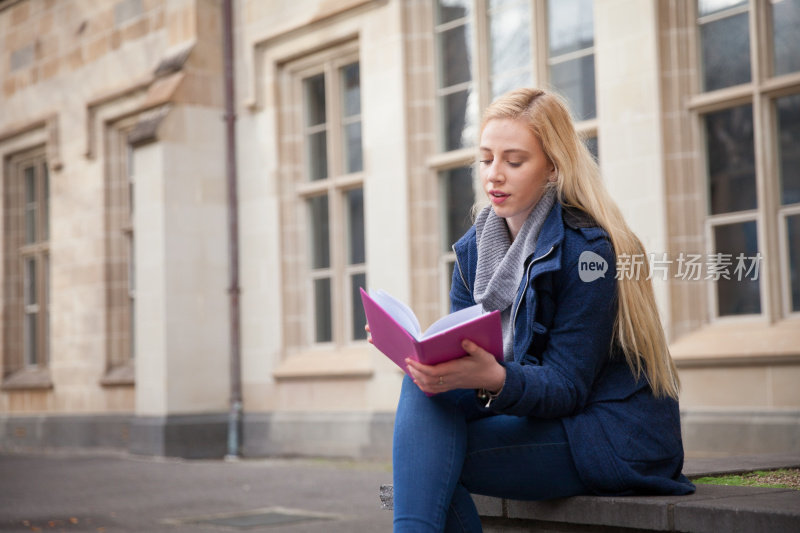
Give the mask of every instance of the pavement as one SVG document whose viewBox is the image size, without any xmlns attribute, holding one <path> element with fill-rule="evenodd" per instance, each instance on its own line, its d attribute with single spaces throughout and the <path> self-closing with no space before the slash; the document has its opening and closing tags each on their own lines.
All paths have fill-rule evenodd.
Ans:
<svg viewBox="0 0 800 533">
<path fill-rule="evenodd" d="M 35 454 L 0 454 L 0 532 L 18 532 L 173 533 L 196 532 L 339 533 L 391 531 L 392 512 L 380 509 L 379 485 L 392 482 L 389 463 L 299 459 L 244 459 L 233 462 L 218 460 L 189 460 L 143 457 L 120 453 L 76 452 L 52 452 Z"/>
<path fill-rule="evenodd" d="M 138 456 L 120 452 L 75 451 L 38 453 L 0 453 L 0 532 L 182 533 L 186 532 L 345 533 L 391 531 L 392 512 L 380 509 L 379 486 L 392 482 L 390 463 L 319 459 L 286 459 L 196 460 Z M 687 457 L 684 473 L 692 477 L 715 473 L 738 472 L 800 465 L 800 454 L 727 457 Z"/>
</svg>

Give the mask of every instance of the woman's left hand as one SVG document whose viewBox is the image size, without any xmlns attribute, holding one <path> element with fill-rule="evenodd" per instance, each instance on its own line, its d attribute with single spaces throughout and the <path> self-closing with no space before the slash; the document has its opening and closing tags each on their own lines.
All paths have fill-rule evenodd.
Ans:
<svg viewBox="0 0 800 533">
<path fill-rule="evenodd" d="M 492 354 L 469 340 L 465 340 L 461 345 L 468 354 L 466 356 L 436 365 L 426 365 L 411 359 L 406 359 L 409 373 L 413 380 L 422 391 L 431 394 L 435 394 L 457 389 L 485 389 L 492 392 L 496 392 L 500 390 L 505 382 L 506 370 L 495 358 Z"/>
</svg>

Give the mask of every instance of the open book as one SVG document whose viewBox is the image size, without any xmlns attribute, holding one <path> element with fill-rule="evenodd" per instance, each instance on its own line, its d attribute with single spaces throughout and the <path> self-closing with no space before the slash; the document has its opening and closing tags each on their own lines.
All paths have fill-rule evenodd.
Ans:
<svg viewBox="0 0 800 533">
<path fill-rule="evenodd" d="M 468 339 L 493 354 L 498 361 L 503 361 L 503 347 L 500 312 L 496 310 L 485 314 L 480 304 L 454 312 L 439 319 L 423 332 L 416 316 L 407 305 L 382 290 L 366 292 L 361 288 L 361 297 L 374 346 L 399 366 L 406 373 L 405 359 L 410 358 L 429 365 L 433 365 L 467 355 L 461 345 L 463 340 Z"/>
</svg>

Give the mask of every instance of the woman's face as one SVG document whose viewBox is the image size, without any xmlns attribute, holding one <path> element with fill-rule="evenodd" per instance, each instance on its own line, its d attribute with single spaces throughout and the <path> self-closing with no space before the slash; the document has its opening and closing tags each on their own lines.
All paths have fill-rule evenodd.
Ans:
<svg viewBox="0 0 800 533">
<path fill-rule="evenodd" d="M 523 120 L 515 119 L 491 119 L 486 124 L 482 132 L 480 142 L 480 170 L 483 186 L 497 216 L 506 219 L 513 240 L 518 233 L 530 213 L 543 194 L 546 184 L 553 175 L 554 167 L 542 149 L 540 140 L 533 134 Z"/>
</svg>

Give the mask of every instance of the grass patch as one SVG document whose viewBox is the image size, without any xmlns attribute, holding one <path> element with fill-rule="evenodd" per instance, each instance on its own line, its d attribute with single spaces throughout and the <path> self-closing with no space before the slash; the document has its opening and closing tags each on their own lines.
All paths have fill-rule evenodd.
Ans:
<svg viewBox="0 0 800 533">
<path fill-rule="evenodd" d="M 760 487 L 784 488 L 800 490 L 800 469 L 796 468 L 768 471 L 757 471 L 736 475 L 711 476 L 698 478 L 691 480 L 697 484 L 703 484 Z"/>
</svg>

